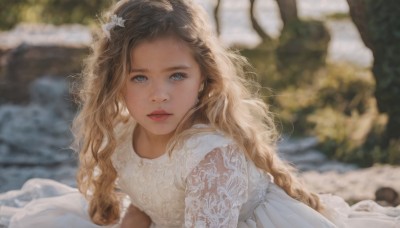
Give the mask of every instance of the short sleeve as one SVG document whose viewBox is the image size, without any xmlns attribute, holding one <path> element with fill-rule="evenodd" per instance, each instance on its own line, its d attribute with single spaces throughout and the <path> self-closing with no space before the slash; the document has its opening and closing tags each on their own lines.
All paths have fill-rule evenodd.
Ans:
<svg viewBox="0 0 400 228">
<path fill-rule="evenodd" d="M 180 169 L 179 175 L 185 180 L 196 166 L 204 159 L 206 155 L 216 148 L 221 148 L 225 147 L 229 145 L 235 145 L 234 141 L 216 132 L 209 132 L 205 134 L 198 134 L 191 137 L 186 141 L 182 150 L 178 151 L 177 156 L 179 160 L 178 162 L 182 166 L 177 169 Z"/>
<path fill-rule="evenodd" d="M 185 203 L 185 227 L 236 227 L 238 223 L 238 219 L 241 206 L 246 201 L 247 197 L 248 181 L 246 159 L 243 153 L 235 146 L 229 145 L 222 147 L 214 148 L 205 156 L 189 174 L 186 180 Z"/>
</svg>

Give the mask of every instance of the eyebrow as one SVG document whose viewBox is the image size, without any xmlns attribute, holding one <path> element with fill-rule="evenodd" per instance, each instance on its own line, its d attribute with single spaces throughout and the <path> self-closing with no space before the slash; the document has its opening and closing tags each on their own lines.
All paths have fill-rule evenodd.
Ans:
<svg viewBox="0 0 400 228">
<path fill-rule="evenodd" d="M 167 72 L 179 70 L 185 70 L 191 68 L 191 66 L 189 65 L 179 65 L 175 66 L 169 67 L 163 70 L 165 72 Z M 134 68 L 130 70 L 130 73 L 139 73 L 148 72 L 149 70 L 145 68 Z"/>
</svg>

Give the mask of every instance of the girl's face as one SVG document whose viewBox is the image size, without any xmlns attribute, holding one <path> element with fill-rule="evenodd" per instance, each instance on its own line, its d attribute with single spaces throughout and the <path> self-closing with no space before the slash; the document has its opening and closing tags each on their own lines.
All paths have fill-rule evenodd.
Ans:
<svg viewBox="0 0 400 228">
<path fill-rule="evenodd" d="M 184 116 L 190 109 L 196 105 L 199 90 L 202 82 L 202 78 L 200 68 L 187 44 L 173 36 L 168 36 L 148 41 L 144 41 L 138 44 L 131 52 L 131 71 L 127 77 L 124 92 L 124 98 L 130 114 L 144 131 L 149 135 L 158 136 L 171 136 Z"/>
</svg>

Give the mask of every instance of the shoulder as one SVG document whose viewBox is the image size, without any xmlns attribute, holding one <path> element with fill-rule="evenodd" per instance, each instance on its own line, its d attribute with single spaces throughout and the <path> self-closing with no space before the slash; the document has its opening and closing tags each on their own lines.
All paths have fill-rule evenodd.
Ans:
<svg viewBox="0 0 400 228">
<path fill-rule="evenodd" d="M 221 132 L 212 128 L 207 125 L 200 124 L 202 125 L 195 125 L 193 128 L 200 130 L 189 137 L 187 139 L 182 145 L 182 149 L 188 152 L 198 154 L 202 154 L 211 151 L 216 148 L 223 147 L 235 144 L 234 140 L 229 137 L 225 135 Z"/>
<path fill-rule="evenodd" d="M 224 153 L 224 158 L 227 155 L 231 156 L 237 153 L 241 158 L 245 159 L 244 153 L 238 149 L 236 142 L 231 138 L 225 135 L 221 132 L 217 130 L 214 130 L 207 125 L 195 125 L 194 128 L 200 128 L 199 131 L 195 131 L 196 133 L 191 134 L 185 141 L 180 148 L 173 152 L 175 157 L 179 162 L 181 173 L 184 178 L 188 176 L 191 171 L 200 164 L 200 162 L 206 159 L 207 155 L 219 153 Z"/>
</svg>

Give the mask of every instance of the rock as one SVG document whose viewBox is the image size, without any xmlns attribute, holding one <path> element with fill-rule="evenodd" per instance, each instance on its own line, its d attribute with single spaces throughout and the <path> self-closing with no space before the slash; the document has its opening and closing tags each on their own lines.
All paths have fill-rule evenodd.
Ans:
<svg viewBox="0 0 400 228">
<path fill-rule="evenodd" d="M 57 77 L 69 77 L 81 73 L 83 59 L 87 56 L 91 39 L 90 30 L 84 26 L 76 25 L 64 26 L 36 25 L 22 25 L 17 27 L 9 32 L 0 33 L 0 103 L 27 103 L 29 99 L 28 87 L 36 78 L 46 75 L 51 75 Z"/>
<path fill-rule="evenodd" d="M 70 97 L 68 80 L 64 78 L 59 78 L 48 76 L 44 76 L 34 81 L 31 85 L 29 89 L 30 99 L 31 97 L 30 104 L 36 104 L 47 109 L 59 118 L 70 121 L 75 111 Z"/>
<path fill-rule="evenodd" d="M 375 193 L 375 201 L 384 206 L 394 206 L 394 207 L 400 204 L 400 199 L 399 194 L 397 191 L 390 187 L 381 187 L 377 189 Z"/>
<path fill-rule="evenodd" d="M 69 164 L 65 164 L 57 166 L 34 166 L 30 167 L 12 166 L 2 168 L 2 172 L 0 176 L 0 183 L 2 183 L 0 186 L 0 193 L 12 190 L 20 189 L 23 184 L 29 179 L 38 177 L 43 178 L 53 179 L 70 186 L 76 187 L 75 174 L 76 176 L 76 166 Z"/>
<path fill-rule="evenodd" d="M 65 97 L 68 92 L 66 79 L 54 79 L 45 77 L 37 80 L 31 87 L 31 92 L 33 99 L 32 103 L 26 106 L 8 105 L 0 106 L 0 164 L 4 166 L 17 165 L 25 166 L 40 165 L 54 165 L 66 162 L 70 162 L 74 160 L 73 154 L 69 147 L 71 143 L 72 137 L 70 130 L 70 125 L 74 115 L 74 110 L 70 108 L 68 102 Z"/>
</svg>

